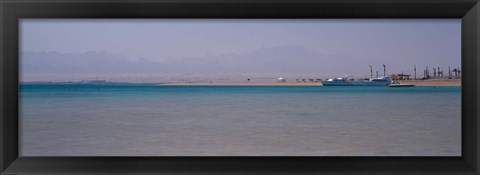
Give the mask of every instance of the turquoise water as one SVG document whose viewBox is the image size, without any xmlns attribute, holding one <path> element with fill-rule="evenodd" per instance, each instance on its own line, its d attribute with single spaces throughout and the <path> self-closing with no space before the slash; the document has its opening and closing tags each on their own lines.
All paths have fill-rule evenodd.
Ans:
<svg viewBox="0 0 480 175">
<path fill-rule="evenodd" d="M 20 90 L 21 156 L 28 156 L 459 156 L 461 151 L 461 87 L 421 87 L 399 88 L 375 87 L 267 86 L 161 86 L 139 85 L 82 85 L 21 85 Z"/>
</svg>

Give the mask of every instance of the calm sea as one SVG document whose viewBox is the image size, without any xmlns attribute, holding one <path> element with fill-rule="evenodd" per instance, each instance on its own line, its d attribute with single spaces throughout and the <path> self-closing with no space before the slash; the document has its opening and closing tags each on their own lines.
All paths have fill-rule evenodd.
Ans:
<svg viewBox="0 0 480 175">
<path fill-rule="evenodd" d="M 361 87 L 243 86 L 160 86 L 137 85 L 21 85 L 20 114 L 20 151 L 22 156 L 457 156 L 461 155 L 461 87 L 415 87 L 407 88 Z"/>
</svg>

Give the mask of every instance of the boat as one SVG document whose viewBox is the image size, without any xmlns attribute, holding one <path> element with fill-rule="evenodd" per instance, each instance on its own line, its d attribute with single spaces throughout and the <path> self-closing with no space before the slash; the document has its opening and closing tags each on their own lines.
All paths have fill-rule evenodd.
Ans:
<svg viewBox="0 0 480 175">
<path fill-rule="evenodd" d="M 325 86 L 353 86 L 353 84 L 351 80 L 348 80 L 348 76 L 346 76 L 342 77 L 333 79 L 328 79 L 324 81 L 321 81 L 322 85 Z"/>
<path fill-rule="evenodd" d="M 357 80 L 352 82 L 353 86 L 389 86 L 387 85 L 391 84 L 391 79 L 389 77 L 383 76 L 382 77 L 366 79 L 362 80 Z"/>
<path fill-rule="evenodd" d="M 395 82 L 387 86 L 390 87 L 413 87 L 416 85 L 412 84 L 402 84 L 398 82 Z"/>
</svg>

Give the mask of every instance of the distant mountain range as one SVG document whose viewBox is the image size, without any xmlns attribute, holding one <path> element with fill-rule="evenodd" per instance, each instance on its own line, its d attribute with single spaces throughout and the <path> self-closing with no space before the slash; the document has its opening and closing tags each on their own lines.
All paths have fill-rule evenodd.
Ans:
<svg viewBox="0 0 480 175">
<path fill-rule="evenodd" d="M 68 80 L 70 76 L 73 79 L 79 79 L 89 77 L 94 79 L 93 75 L 98 74 L 104 77 L 114 78 L 122 76 L 129 76 L 140 77 L 144 76 L 162 78 L 170 77 L 183 78 L 193 77 L 218 78 L 226 78 L 240 75 L 257 77 L 286 76 L 294 77 L 311 76 L 306 78 L 319 78 L 326 77 L 358 74 L 362 75 L 369 74 L 368 64 L 375 64 L 380 70 L 381 63 L 373 58 L 356 58 L 338 55 L 324 55 L 314 50 L 299 46 L 291 45 L 286 46 L 260 48 L 252 51 L 241 53 L 231 53 L 209 56 L 176 58 L 154 59 L 141 58 L 134 60 L 128 59 L 120 55 L 106 52 L 99 52 L 93 51 L 78 53 L 36 52 L 22 52 L 21 59 L 22 80 L 27 81 L 46 80 L 57 79 Z"/>
</svg>

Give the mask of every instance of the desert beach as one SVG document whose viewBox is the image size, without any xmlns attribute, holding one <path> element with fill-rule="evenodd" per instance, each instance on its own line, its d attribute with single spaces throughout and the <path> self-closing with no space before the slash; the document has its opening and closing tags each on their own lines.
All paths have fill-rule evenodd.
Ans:
<svg viewBox="0 0 480 175">
<path fill-rule="evenodd" d="M 320 82 L 191 82 L 193 83 L 185 82 L 182 82 L 178 83 L 167 83 L 161 84 L 159 85 L 168 86 L 322 86 Z"/>
<path fill-rule="evenodd" d="M 204 19 L 132 19 L 102 20 L 24 19 L 18 22 L 21 27 L 19 51 L 18 140 L 19 156 L 267 156 L 462 156 L 462 118 L 461 19 Z M 401 82 L 396 87 L 390 86 L 391 80 Z"/>
<path fill-rule="evenodd" d="M 163 86 L 322 86 L 321 82 L 175 82 L 171 83 L 163 83 L 159 85 Z M 413 84 L 417 86 L 461 86 L 461 79 L 431 79 L 427 80 L 400 80 L 399 82 L 403 84 Z"/>
</svg>

